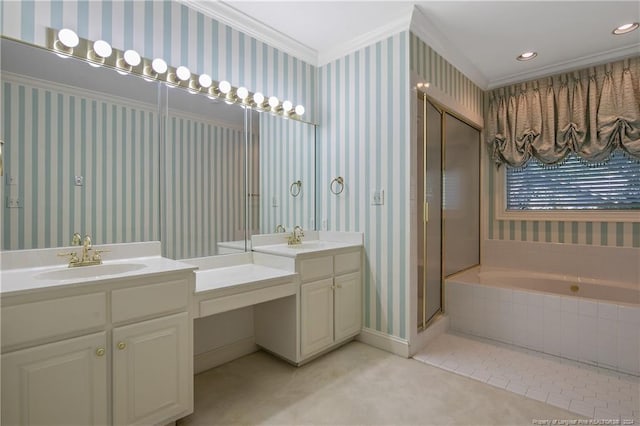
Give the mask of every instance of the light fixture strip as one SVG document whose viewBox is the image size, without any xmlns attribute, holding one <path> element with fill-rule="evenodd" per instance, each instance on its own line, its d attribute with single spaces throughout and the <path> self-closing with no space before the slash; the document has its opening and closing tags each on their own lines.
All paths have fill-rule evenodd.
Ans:
<svg viewBox="0 0 640 426">
<path fill-rule="evenodd" d="M 255 94 L 247 90 L 247 96 L 240 98 L 237 94 L 238 88 L 233 86 L 226 96 L 219 89 L 220 81 L 212 80 L 212 84 L 207 88 L 200 86 L 199 80 L 200 75 L 192 72 L 188 79 L 182 80 L 177 77 L 177 68 L 170 65 L 165 73 L 157 74 L 152 67 L 152 59 L 141 57 L 140 65 L 134 66 L 128 65 L 124 59 L 124 51 L 113 47 L 111 55 L 105 58 L 97 56 L 93 50 L 93 41 L 79 37 L 79 44 L 73 48 L 59 47 L 58 30 L 47 28 L 47 48 L 59 55 L 77 58 L 95 66 L 107 67 L 119 72 L 133 74 L 149 81 L 156 81 L 163 82 L 169 86 L 175 88 L 179 87 L 192 93 L 198 93 L 206 95 L 212 98 L 219 98 L 230 104 L 239 104 L 260 111 L 264 111 L 303 122 L 309 122 L 302 119 L 305 110 L 301 105 L 288 111 L 281 108 L 272 108 L 264 102 L 257 104 L 253 99 Z"/>
</svg>

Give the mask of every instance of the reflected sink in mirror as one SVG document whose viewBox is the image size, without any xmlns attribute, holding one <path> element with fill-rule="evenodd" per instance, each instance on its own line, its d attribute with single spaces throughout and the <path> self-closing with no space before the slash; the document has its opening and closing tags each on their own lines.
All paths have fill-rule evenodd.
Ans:
<svg viewBox="0 0 640 426">
<path fill-rule="evenodd" d="M 66 280 L 73 279 L 92 278 L 122 274 L 139 270 L 146 266 L 142 264 L 128 263 L 120 263 L 116 264 L 106 264 L 90 266 L 86 266 L 48 271 L 36 275 L 35 278 L 43 280 Z"/>
</svg>

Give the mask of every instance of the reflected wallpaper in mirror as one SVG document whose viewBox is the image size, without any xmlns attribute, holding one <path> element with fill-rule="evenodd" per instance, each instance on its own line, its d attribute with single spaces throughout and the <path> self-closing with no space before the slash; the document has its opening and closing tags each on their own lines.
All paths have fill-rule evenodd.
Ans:
<svg viewBox="0 0 640 426">
<path fill-rule="evenodd" d="M 3 233 L 0 249 L 9 250 L 69 246 L 73 232 L 91 235 L 94 245 L 161 240 L 163 256 L 180 259 L 249 251 L 251 234 L 274 232 L 277 225 L 283 225 L 289 232 L 296 225 L 315 230 L 315 158 L 316 130 L 314 125 L 248 109 L 129 75 L 121 75 L 112 69 L 96 68 L 74 58 L 61 58 L 46 49 L 2 38 L 2 92 L 1 137 L 5 142 L 5 172 L 0 189 Z"/>
<path fill-rule="evenodd" d="M 122 76 L 111 70 L 92 68 L 87 64 L 71 58 L 63 59 L 46 50 L 2 38 L 2 110 L 1 137 L 5 142 L 5 172 L 0 190 L 3 203 L 3 250 L 68 246 L 73 233 L 90 234 L 95 244 L 158 240 L 160 236 L 159 191 L 159 129 L 157 105 L 157 83 L 149 83 L 131 76 Z"/>
<path fill-rule="evenodd" d="M 244 127 L 245 109 L 237 105 L 227 105 L 221 100 L 211 100 L 205 96 L 196 96 L 184 90 L 166 88 L 168 109 L 166 113 L 162 211 L 162 230 L 163 252 L 165 256 L 178 259 L 208 256 L 245 251 L 247 238 L 245 219 L 247 198 L 245 194 L 245 160 L 248 144 Z"/>
</svg>

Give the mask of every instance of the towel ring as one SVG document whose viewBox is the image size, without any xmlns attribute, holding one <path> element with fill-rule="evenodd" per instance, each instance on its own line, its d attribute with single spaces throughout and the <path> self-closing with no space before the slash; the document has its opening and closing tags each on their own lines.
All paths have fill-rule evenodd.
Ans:
<svg viewBox="0 0 640 426">
<path fill-rule="evenodd" d="M 301 180 L 296 180 L 298 181 L 294 181 L 290 186 L 290 193 L 293 197 L 297 197 L 300 194 L 301 190 L 302 183 Z M 296 189 L 297 187 L 297 191 Z"/>
<path fill-rule="evenodd" d="M 342 193 L 344 189 L 344 180 L 340 175 L 332 180 L 330 186 L 330 190 L 333 194 L 338 195 Z"/>
</svg>

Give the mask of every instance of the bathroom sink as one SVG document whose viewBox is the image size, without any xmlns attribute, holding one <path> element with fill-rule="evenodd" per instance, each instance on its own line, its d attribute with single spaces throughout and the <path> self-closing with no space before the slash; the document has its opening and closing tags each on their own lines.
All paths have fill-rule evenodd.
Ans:
<svg viewBox="0 0 640 426">
<path fill-rule="evenodd" d="M 48 271 L 39 274 L 35 276 L 37 279 L 46 280 L 63 280 L 87 278 L 93 278 L 121 274 L 135 271 L 146 267 L 142 264 L 130 263 L 118 263 L 116 264 L 106 264 L 91 266 L 86 266 Z"/>
<path fill-rule="evenodd" d="M 313 241 L 303 242 L 299 244 L 292 245 L 288 245 L 289 248 L 303 250 L 317 250 L 331 248 L 336 245 L 330 242 L 315 240 Z"/>
</svg>

